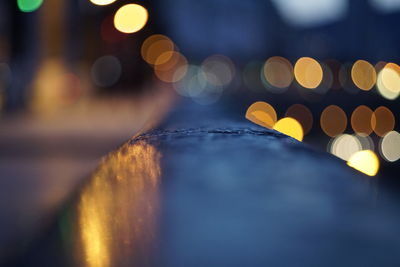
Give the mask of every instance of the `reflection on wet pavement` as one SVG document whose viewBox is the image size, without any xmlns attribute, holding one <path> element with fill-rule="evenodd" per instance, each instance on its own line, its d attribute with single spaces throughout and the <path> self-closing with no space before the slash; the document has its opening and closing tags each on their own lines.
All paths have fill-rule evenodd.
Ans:
<svg viewBox="0 0 400 267">
<path fill-rule="evenodd" d="M 149 252 L 156 234 L 156 229 L 158 206 L 158 189 L 160 181 L 160 168 L 159 163 L 160 155 L 155 148 L 143 141 L 130 145 L 126 144 L 117 151 L 109 155 L 104 159 L 99 168 L 94 174 L 89 184 L 84 187 L 77 206 L 77 213 L 79 229 L 79 239 L 77 253 L 83 252 L 82 259 L 86 266 L 93 267 L 122 266 L 127 262 L 134 262 L 140 266 L 149 265 Z"/>
</svg>

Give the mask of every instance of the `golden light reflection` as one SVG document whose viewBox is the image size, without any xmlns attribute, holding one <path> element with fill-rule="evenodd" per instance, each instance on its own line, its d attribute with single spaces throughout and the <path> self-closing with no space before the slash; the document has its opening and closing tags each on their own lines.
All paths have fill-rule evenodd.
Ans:
<svg viewBox="0 0 400 267">
<path fill-rule="evenodd" d="M 294 104 L 288 108 L 285 114 L 286 117 L 290 117 L 295 119 L 301 124 L 304 131 L 304 134 L 306 134 L 311 130 L 313 123 L 313 116 L 310 110 L 305 106 L 301 104 Z"/>
<path fill-rule="evenodd" d="M 277 115 L 275 109 L 269 104 L 265 102 L 260 101 L 252 104 L 247 110 L 245 117 L 252 122 L 264 127 L 269 128 L 273 128 L 274 125 L 277 120 Z"/>
<path fill-rule="evenodd" d="M 263 69 L 263 74 L 266 81 L 272 86 L 279 88 L 285 88 L 289 87 L 293 80 L 293 67 L 291 63 L 286 59 L 278 56 L 275 56 L 268 59 L 265 63 Z"/>
<path fill-rule="evenodd" d="M 316 60 L 309 57 L 303 57 L 299 59 L 298 60 L 294 67 L 294 74 L 297 81 L 300 85 L 304 87 L 309 89 L 313 89 L 319 86 L 322 81 L 323 77 L 323 71 L 321 65 Z"/>
<path fill-rule="evenodd" d="M 347 163 L 347 165 L 361 172 L 370 176 L 375 176 L 377 173 L 379 169 L 379 164 L 380 166 L 379 160 L 377 156 L 373 151 L 369 150 L 363 150 L 353 154 L 350 158 Z"/>
<path fill-rule="evenodd" d="M 302 141 L 304 136 L 302 127 L 300 123 L 296 120 L 294 118 L 286 117 L 281 119 L 274 125 L 273 129 L 287 135 L 292 137 L 298 140 L 298 141 Z"/>
<path fill-rule="evenodd" d="M 364 105 L 359 105 L 353 112 L 351 116 L 351 125 L 354 131 L 355 132 L 359 134 L 364 134 L 369 135 L 371 134 L 373 130 L 371 121 L 373 116 L 373 111 L 368 107 Z"/>
<path fill-rule="evenodd" d="M 347 126 L 347 118 L 345 112 L 339 107 L 335 105 L 331 105 L 327 107 L 326 107 L 321 114 L 320 120 L 320 124 L 322 129 L 328 136 L 333 137 L 343 133 L 345 130 Z"/>
<path fill-rule="evenodd" d="M 354 64 L 351 71 L 351 76 L 354 83 L 359 89 L 367 91 L 369 90 L 375 85 L 376 81 L 376 72 L 374 66 L 373 66 L 368 62 L 364 60 L 359 60 L 354 63 Z"/>
<path fill-rule="evenodd" d="M 396 131 L 390 131 L 381 139 L 380 144 L 380 150 L 382 157 L 386 160 L 390 162 L 392 162 L 396 161 L 400 159 L 400 134 Z"/>
<path fill-rule="evenodd" d="M 118 9 L 114 17 L 114 24 L 116 29 L 124 33 L 133 33 L 138 31 L 142 29 L 146 25 L 148 18 L 148 13 L 146 9 L 142 6 L 137 4 L 127 4 Z"/>
<path fill-rule="evenodd" d="M 83 188 L 78 205 L 78 213 L 80 244 L 78 248 L 78 253 L 83 253 L 83 260 L 88 267 L 96 267 L 119 266 L 129 263 L 142 265 L 149 260 L 149 255 L 156 233 L 156 224 L 158 208 L 158 191 L 160 180 L 160 155 L 154 147 L 143 141 L 139 141 L 131 145 L 127 144 L 105 158 L 98 169 L 94 174 L 91 181 Z"/>
<path fill-rule="evenodd" d="M 371 120 L 371 124 L 374 131 L 377 135 L 382 137 L 383 136 L 387 133 L 393 130 L 395 126 L 395 118 L 393 114 L 387 107 L 381 106 L 374 110 L 374 112 Z"/>
</svg>

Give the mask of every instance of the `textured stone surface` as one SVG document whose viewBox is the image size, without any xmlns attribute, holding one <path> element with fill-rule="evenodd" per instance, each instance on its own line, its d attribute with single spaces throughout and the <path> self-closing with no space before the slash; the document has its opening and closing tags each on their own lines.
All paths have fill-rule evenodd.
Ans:
<svg viewBox="0 0 400 267">
<path fill-rule="evenodd" d="M 181 110 L 171 116 L 162 129 L 136 136 L 118 150 L 109 154 L 74 199 L 61 210 L 52 228 L 11 265 L 32 266 L 161 266 L 395 266 L 400 260 L 398 253 L 400 248 L 399 209 L 396 202 L 373 180 L 346 166 L 344 162 L 325 153 L 316 151 L 290 138 L 271 130 L 260 128 L 242 120 L 219 119 L 217 113 L 204 113 L 210 120 L 201 127 L 195 122 L 199 115 L 190 118 Z"/>
</svg>

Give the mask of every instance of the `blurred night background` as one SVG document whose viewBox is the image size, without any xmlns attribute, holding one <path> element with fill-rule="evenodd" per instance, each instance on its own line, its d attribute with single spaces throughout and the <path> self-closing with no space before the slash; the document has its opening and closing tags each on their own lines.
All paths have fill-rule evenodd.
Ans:
<svg viewBox="0 0 400 267">
<path fill-rule="evenodd" d="M 263 127 L 276 129 L 322 151 L 328 152 L 383 183 L 400 195 L 398 177 L 400 153 L 400 137 L 398 124 L 400 85 L 400 0 L 199 0 L 145 0 L 141 1 L 113 0 L 9 0 L 0 2 L 0 207 L 1 211 L 0 248 L 26 232 L 25 225 L 34 225 L 39 215 L 58 206 L 96 165 L 98 160 L 148 124 L 157 125 L 168 111 L 180 103 L 211 110 L 221 106 L 234 116 L 248 120 Z M 213 116 L 211 112 L 192 119 L 205 123 Z M 6 218 L 17 218 L 10 223 Z"/>
</svg>

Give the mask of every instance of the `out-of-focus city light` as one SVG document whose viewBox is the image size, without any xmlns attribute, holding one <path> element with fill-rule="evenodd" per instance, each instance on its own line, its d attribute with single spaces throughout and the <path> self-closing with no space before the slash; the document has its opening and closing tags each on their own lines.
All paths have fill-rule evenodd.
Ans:
<svg viewBox="0 0 400 267">
<path fill-rule="evenodd" d="M 321 65 L 315 60 L 309 57 L 303 57 L 299 59 L 298 59 L 294 67 L 294 74 L 297 81 L 300 85 L 304 87 L 309 89 L 313 89 L 319 86 L 323 78 L 323 71 Z"/>
<path fill-rule="evenodd" d="M 189 65 L 185 74 L 183 78 L 179 82 L 174 83 L 174 87 L 179 94 L 183 96 L 189 97 L 195 102 L 202 105 L 210 105 L 218 101 L 221 96 L 223 91 L 223 87 L 212 84 L 208 81 L 207 76 L 203 69 L 196 65 Z"/>
<path fill-rule="evenodd" d="M 301 125 L 296 119 L 288 117 L 285 117 L 276 122 L 274 126 L 273 125 L 273 129 L 287 135 L 296 139 L 299 141 L 302 141 L 304 136 L 302 127 Z"/>
<path fill-rule="evenodd" d="M 119 59 L 114 56 L 108 55 L 107 56 L 103 56 L 97 59 L 94 63 L 91 69 L 91 76 L 94 83 L 98 86 L 102 87 L 106 87 L 114 85 L 118 81 L 120 77 L 122 72 L 122 68 Z"/>
<path fill-rule="evenodd" d="M 36 113 L 41 116 L 48 117 L 52 116 L 64 108 L 69 106 L 77 101 L 82 94 L 82 90 L 79 77 L 67 71 L 65 67 L 59 60 L 53 59 L 48 59 L 43 62 L 40 68 L 33 85 L 33 91 L 30 103 L 30 108 Z"/>
<path fill-rule="evenodd" d="M 273 92 L 283 92 L 288 87 L 289 87 L 293 80 L 293 68 L 290 62 L 286 59 L 282 57 L 276 56 L 268 59 L 265 63 L 263 68 L 263 72 L 264 78 L 267 83 L 267 89 Z"/>
<path fill-rule="evenodd" d="M 172 53 L 175 49 L 174 43 L 166 36 L 159 34 L 155 34 L 147 38 L 143 43 L 141 49 L 141 55 L 144 60 L 150 65 L 163 64 L 167 62 L 174 54 Z"/>
<path fill-rule="evenodd" d="M 100 6 L 107 5 L 108 5 L 116 1 L 117 0 L 91 0 L 89 1 L 96 5 L 102 5 Z"/>
<path fill-rule="evenodd" d="M 375 176 L 377 173 L 379 169 L 379 160 L 378 158 L 374 152 L 370 150 L 363 150 L 355 153 L 351 156 L 347 163 L 349 166 L 361 172 L 370 176 Z"/>
<path fill-rule="evenodd" d="M 339 107 L 335 105 L 331 105 L 327 107 L 326 107 L 321 114 L 320 120 L 320 124 L 322 129 L 328 136 L 333 137 L 343 133 L 345 130 L 347 126 L 347 118 L 345 112 Z"/>
<path fill-rule="evenodd" d="M 398 11 L 400 8 L 400 1 L 398 0 L 369 0 L 370 3 L 381 12 L 387 12 L 389 13 Z"/>
<path fill-rule="evenodd" d="M 373 115 L 371 121 L 372 128 L 377 135 L 382 137 L 383 136 L 387 133 L 393 130 L 395 126 L 395 118 L 393 114 L 387 107 L 381 106 L 375 110 Z"/>
<path fill-rule="evenodd" d="M 260 101 L 252 104 L 247 110 L 246 114 L 246 118 L 254 123 L 267 128 L 273 128 L 277 120 L 277 115 L 275 109 L 269 104 L 265 102 Z"/>
<path fill-rule="evenodd" d="M 359 105 L 353 112 L 351 116 L 351 125 L 355 133 L 362 134 L 370 135 L 373 131 L 371 122 L 373 115 L 373 111 L 368 107 L 364 105 Z"/>
<path fill-rule="evenodd" d="M 214 55 L 205 59 L 202 64 L 201 67 L 203 71 L 206 75 L 206 77 L 209 83 L 215 86 L 225 86 L 230 84 L 235 74 L 235 68 L 233 63 L 228 57 L 220 55 Z"/>
<path fill-rule="evenodd" d="M 133 33 L 138 31 L 142 29 L 146 25 L 148 18 L 148 13 L 146 9 L 142 6 L 137 4 L 128 4 L 121 7 L 116 13 L 114 17 L 114 22 L 115 28 L 124 33 Z"/>
<path fill-rule="evenodd" d="M 174 83 L 182 79 L 185 75 L 187 71 L 188 65 L 187 59 L 180 53 L 173 51 L 168 61 L 162 64 L 158 64 L 157 59 L 156 61 L 157 65 L 155 65 L 154 71 L 157 78 L 161 80 L 162 81 L 170 83 Z M 164 58 L 162 58 L 162 61 L 164 61 Z M 168 53 L 170 52 L 165 52 Z"/>
<path fill-rule="evenodd" d="M 393 100 L 397 98 L 400 94 L 400 68 L 397 64 L 393 63 L 389 63 L 384 66 L 384 68 L 378 73 L 377 86 L 378 92 L 385 98 L 391 100 Z"/>
<path fill-rule="evenodd" d="M 374 67 L 368 62 L 364 60 L 359 60 L 354 63 L 354 64 L 351 71 L 351 76 L 354 83 L 359 89 L 367 91 L 369 90 L 375 85 L 376 81 L 376 72 Z"/>
<path fill-rule="evenodd" d="M 286 21 L 292 25 L 301 26 L 319 25 L 323 24 L 330 23 L 343 17 L 346 13 L 348 4 L 346 0 L 304 0 L 300 1 L 296 0 L 273 0 L 273 2 L 276 6 L 279 12 Z"/>
<path fill-rule="evenodd" d="M 337 136 L 334 138 L 330 144 L 330 153 L 346 161 L 349 160 L 352 155 L 357 152 L 362 150 L 362 146 L 358 138 L 352 135 L 347 134 L 344 134 Z"/>
<path fill-rule="evenodd" d="M 19 9 L 23 12 L 32 12 L 36 10 L 42 5 L 43 1 L 44 0 L 17 0 L 17 4 Z"/>
<path fill-rule="evenodd" d="M 391 162 L 397 161 L 400 157 L 400 134 L 396 131 L 390 131 L 381 139 L 380 144 L 380 151 L 383 158 L 388 161 Z"/>
<path fill-rule="evenodd" d="M 195 97 L 197 96 L 206 88 L 207 84 L 207 79 L 205 74 L 199 66 L 193 65 L 189 65 L 187 69 L 186 73 L 182 79 L 177 83 L 174 86 L 178 93 L 183 96 L 190 97 Z"/>
<path fill-rule="evenodd" d="M 313 116 L 310 110 L 305 106 L 301 104 L 294 104 L 288 108 L 285 114 L 285 117 L 290 117 L 296 119 L 301 125 L 303 129 L 305 135 L 311 130 L 313 123 Z"/>
</svg>

